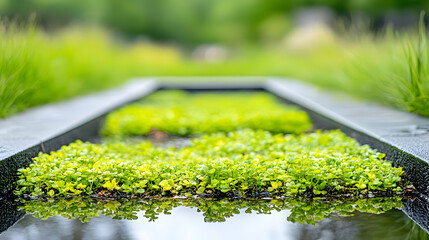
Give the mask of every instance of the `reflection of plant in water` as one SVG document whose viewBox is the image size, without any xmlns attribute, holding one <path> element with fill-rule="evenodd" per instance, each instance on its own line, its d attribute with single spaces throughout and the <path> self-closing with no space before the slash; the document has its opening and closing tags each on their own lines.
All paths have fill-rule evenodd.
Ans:
<svg viewBox="0 0 429 240">
<path fill-rule="evenodd" d="M 415 223 L 413 221 L 409 221 L 405 226 L 405 228 L 408 228 L 407 232 L 408 232 L 406 239 L 411 240 L 428 240 L 429 238 L 429 236 L 427 232 L 426 232 L 420 227 Z"/>
<path fill-rule="evenodd" d="M 79 219 L 83 222 L 89 221 L 93 217 L 97 217 L 101 215 L 109 216 L 115 219 L 137 219 L 137 212 L 144 212 L 143 216 L 151 221 L 157 220 L 159 214 L 171 214 L 171 209 L 181 206 L 196 208 L 198 212 L 202 212 L 206 222 L 223 222 L 228 218 L 240 213 L 250 213 L 269 214 L 273 211 L 280 211 L 288 209 L 291 213 L 287 220 L 293 222 L 312 224 L 316 224 L 316 222 L 329 217 L 333 213 L 343 216 L 352 216 L 355 211 L 374 213 L 382 213 L 391 209 L 402 207 L 401 197 L 393 197 L 391 198 L 369 198 L 346 200 L 335 200 L 329 201 L 322 199 L 313 199 L 311 202 L 304 199 L 284 199 L 262 200 L 239 200 L 219 199 L 215 200 L 199 199 L 155 199 L 111 200 L 107 201 L 88 198 L 49 199 L 46 201 L 35 200 L 27 201 L 20 208 L 28 213 L 34 213 L 34 217 L 45 219 L 58 215 L 71 219 Z"/>
<path fill-rule="evenodd" d="M 400 201 L 401 197 L 393 197 L 391 198 L 378 198 L 362 199 L 342 201 L 338 200 L 334 202 L 329 202 L 321 200 L 307 201 L 302 201 L 298 199 L 292 199 L 287 202 L 288 206 L 287 208 L 291 210 L 291 214 L 288 218 L 289 221 L 301 223 L 314 224 L 318 221 L 329 218 L 330 214 L 334 213 L 341 216 L 353 216 L 353 214 L 356 210 L 361 212 L 377 214 L 385 212 L 392 209 L 402 207 L 402 202 Z"/>
</svg>

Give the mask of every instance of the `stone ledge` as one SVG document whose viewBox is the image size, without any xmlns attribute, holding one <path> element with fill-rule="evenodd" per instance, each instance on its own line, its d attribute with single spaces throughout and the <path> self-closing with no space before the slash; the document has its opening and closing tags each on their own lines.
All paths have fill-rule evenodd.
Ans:
<svg viewBox="0 0 429 240">
<path fill-rule="evenodd" d="M 17 169 L 24 167 L 30 164 L 31 158 L 37 156 L 38 152 L 47 152 L 58 149 L 62 145 L 67 144 L 77 139 L 88 140 L 98 135 L 98 132 L 101 125 L 103 116 L 116 108 L 128 103 L 135 101 L 152 92 L 158 89 L 158 85 L 156 81 L 147 79 L 148 80 L 133 81 L 121 87 L 115 89 L 81 97 L 57 103 L 48 104 L 22 112 L 5 119 L 0 119 L 0 190 L 3 192 L 9 191 L 10 184 L 15 178 Z"/>
<path fill-rule="evenodd" d="M 387 154 L 387 159 L 393 162 L 395 166 L 399 166 L 403 167 L 408 177 L 420 192 L 427 194 L 429 183 L 429 119 L 418 115 L 394 109 L 371 103 L 354 100 L 348 97 L 337 94 L 329 94 L 325 91 L 321 91 L 314 87 L 304 83 L 290 80 L 269 79 L 266 83 L 266 90 L 273 93 L 286 100 L 296 104 L 307 110 L 312 118 L 314 123 L 318 128 L 327 129 L 340 129 L 363 144 L 367 144 Z"/>
</svg>

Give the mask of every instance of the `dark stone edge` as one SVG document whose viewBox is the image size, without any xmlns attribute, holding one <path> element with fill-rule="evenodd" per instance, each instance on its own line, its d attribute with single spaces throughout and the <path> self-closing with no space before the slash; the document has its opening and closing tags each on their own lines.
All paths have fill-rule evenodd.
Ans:
<svg viewBox="0 0 429 240">
<path fill-rule="evenodd" d="M 414 199 L 407 199 L 402 201 L 404 205 L 402 209 L 405 215 L 406 215 L 411 219 L 422 229 L 427 233 L 429 234 L 429 206 L 428 202 L 422 199 L 416 198 Z"/>
<path fill-rule="evenodd" d="M 40 152 L 47 153 L 59 149 L 63 145 L 68 144 L 78 139 L 85 141 L 89 141 L 94 139 L 99 134 L 99 130 L 102 125 L 104 119 L 104 115 L 92 120 L 51 139 L 40 143 L 28 149 L 18 153 L 1 161 L 0 162 L 0 171 L 1 179 L 7 179 L 7 182 L 2 183 L 3 188 L 0 194 L 0 201 L 4 196 L 8 197 L 12 194 L 13 184 L 17 179 L 17 170 L 21 168 L 29 166 L 32 162 L 32 158 L 37 156 Z"/>
<path fill-rule="evenodd" d="M 143 92 L 138 96 L 128 96 L 126 100 L 120 99 L 116 104 L 112 104 L 109 108 L 102 112 L 94 111 L 92 118 L 85 122 L 81 122 L 80 125 L 71 127 L 68 131 L 64 131 L 59 135 L 53 137 L 45 141 L 42 141 L 25 150 L 17 152 L 13 155 L 0 160 L 0 200 L 13 198 L 13 185 L 17 179 L 17 170 L 21 168 L 28 167 L 31 163 L 33 158 L 37 156 L 39 152 L 48 153 L 56 150 L 65 145 L 77 140 L 88 141 L 96 139 L 103 124 L 106 114 L 127 104 L 135 102 L 148 95 L 160 89 L 160 87 L 155 81 L 148 91 Z M 153 79 L 142 79 L 142 81 L 150 81 Z"/>
<path fill-rule="evenodd" d="M 164 82 L 160 84 L 159 90 L 172 90 L 176 89 L 183 90 L 191 92 L 197 92 L 214 91 L 212 92 L 221 91 L 266 91 L 263 82 L 257 83 L 249 83 L 243 82 L 239 83 L 229 82 L 212 82 L 202 83 L 194 82 L 176 83 L 168 82 Z"/>
</svg>

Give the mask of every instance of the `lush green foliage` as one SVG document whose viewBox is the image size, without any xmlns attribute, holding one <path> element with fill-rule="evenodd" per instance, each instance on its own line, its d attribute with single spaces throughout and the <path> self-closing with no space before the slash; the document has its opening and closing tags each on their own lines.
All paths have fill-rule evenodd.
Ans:
<svg viewBox="0 0 429 240">
<path fill-rule="evenodd" d="M 429 51 L 423 13 L 420 20 L 420 26 L 418 31 L 413 32 L 409 35 L 406 34 L 396 35 L 389 31 L 381 38 L 369 38 L 366 36 L 363 41 L 368 49 L 361 49 L 361 52 L 355 52 L 353 64 L 345 65 L 345 80 L 350 83 L 353 83 L 347 91 L 351 92 L 355 91 L 367 98 L 379 101 L 379 102 L 400 108 L 404 110 L 417 113 L 424 116 L 429 116 L 429 63 Z M 380 54 L 375 58 L 370 57 L 377 52 Z M 368 41 L 377 41 L 372 46 Z M 360 82 L 356 82 L 358 78 Z"/>
<path fill-rule="evenodd" d="M 416 34 L 412 34 L 408 37 L 404 34 L 394 34 L 388 31 L 375 37 L 367 32 L 357 32 L 352 37 L 337 36 L 330 31 L 314 29 L 316 38 L 312 41 L 304 41 L 306 34 L 298 31 L 290 34 L 282 44 L 276 47 L 253 47 L 235 49 L 234 54 L 226 58 L 211 62 L 185 57 L 178 48 L 139 42 L 124 44 L 111 41 L 112 37 L 104 31 L 97 29 L 68 29 L 48 35 L 31 26 L 24 27 L 2 22 L 0 29 L 0 118 L 30 107 L 114 86 L 132 77 L 143 76 L 284 76 L 310 82 L 329 89 L 342 91 L 358 97 L 376 101 L 427 116 L 429 88 L 427 77 L 428 49 L 424 31 L 420 36 L 420 44 Z"/>
<path fill-rule="evenodd" d="M 28 168 L 19 170 L 20 180 L 17 181 L 18 187 L 15 193 L 19 195 L 29 193 L 34 196 L 44 195 L 55 196 L 91 194 L 100 193 L 104 190 L 127 193 L 130 197 L 140 194 L 144 196 L 153 196 L 158 194 L 191 196 L 196 194 L 224 196 L 243 196 L 286 195 L 292 196 L 303 195 L 335 195 L 349 193 L 355 194 L 382 191 L 400 191 L 399 183 L 403 172 L 401 168 L 393 168 L 390 162 L 381 159 L 385 156 L 366 146 L 361 146 L 354 140 L 337 131 L 312 133 L 305 135 L 273 135 L 265 131 L 241 130 L 236 132 L 210 134 L 192 140 L 191 146 L 179 149 L 154 147 L 147 141 L 134 143 L 114 142 L 103 144 L 96 144 L 77 142 L 63 147 L 59 150 L 50 154 L 40 154 Z"/>
<path fill-rule="evenodd" d="M 403 101 L 407 103 L 409 111 L 418 113 L 424 116 L 429 117 L 429 96 L 429 52 L 427 40 L 426 27 L 424 23 L 424 16 L 423 13 L 420 20 L 419 37 L 417 44 L 408 43 L 407 50 L 409 73 L 405 78 L 401 78 L 407 90 L 403 92 Z"/>
<path fill-rule="evenodd" d="M 33 55 L 33 51 L 36 47 L 38 41 L 34 41 L 35 29 L 30 28 L 25 31 L 22 30 L 18 27 L 13 25 L 9 27 L 7 35 L 6 32 L 6 26 L 2 24 L 0 27 L 0 117 L 3 117 L 8 114 L 18 111 L 22 109 L 22 102 L 29 100 L 30 96 L 28 89 L 32 89 L 36 87 L 38 82 L 34 80 L 41 77 L 37 69 L 37 65 L 32 59 Z"/>
<path fill-rule="evenodd" d="M 4 117 L 27 108 L 49 102 L 57 101 L 67 98 L 114 86 L 133 76 L 145 71 L 141 68 L 152 64 L 156 65 L 155 69 L 163 68 L 179 61 L 179 55 L 177 51 L 148 44 L 136 44 L 132 46 L 126 47 L 113 43 L 106 32 L 96 29 L 88 29 L 84 31 L 70 28 L 64 31 L 58 32 L 53 36 L 48 35 L 31 25 L 21 25 L 0 21 L 0 117 Z M 162 57 L 155 57 L 158 53 Z"/>
<path fill-rule="evenodd" d="M 144 212 L 143 216 L 150 221 L 154 221 L 162 214 L 169 214 L 172 209 L 181 206 L 196 208 L 198 212 L 202 212 L 205 222 L 224 222 L 226 219 L 238 214 L 248 213 L 269 214 L 275 211 L 281 211 L 287 209 L 291 210 L 291 214 L 286 220 L 299 223 L 315 224 L 316 222 L 330 217 L 333 213 L 342 216 L 352 216 L 356 211 L 379 214 L 395 208 L 400 208 L 403 206 L 399 196 L 390 198 L 370 198 L 342 200 L 337 200 L 315 199 L 311 200 L 305 199 L 290 199 L 290 198 L 270 200 L 230 200 L 226 199 L 218 200 L 192 199 L 160 199 L 112 200 L 106 201 L 89 198 L 51 199 L 44 201 L 35 200 L 31 201 L 25 201 L 23 206 L 19 208 L 27 213 L 32 213 L 32 216 L 44 219 L 59 215 L 71 219 L 79 219 L 83 222 L 90 221 L 92 217 L 97 217 L 103 215 L 112 217 L 114 219 L 137 219 L 137 212 Z"/>
<path fill-rule="evenodd" d="M 219 132 L 227 132 L 239 129 L 261 129 L 276 133 L 301 133 L 310 130 L 311 123 L 306 113 L 293 107 L 278 103 L 273 96 L 263 93 L 203 94 L 192 95 L 177 91 L 161 91 L 150 96 L 138 104 L 129 105 L 111 113 L 107 117 L 103 133 L 109 136 L 125 135 L 132 136 L 149 134 L 151 130 L 157 130 L 176 135 L 184 135 Z"/>
</svg>

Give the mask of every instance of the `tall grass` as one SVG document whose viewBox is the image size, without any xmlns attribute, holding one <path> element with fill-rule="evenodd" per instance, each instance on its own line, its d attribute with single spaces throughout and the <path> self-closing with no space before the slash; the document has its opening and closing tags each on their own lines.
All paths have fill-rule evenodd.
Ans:
<svg viewBox="0 0 429 240">
<path fill-rule="evenodd" d="M 424 23 L 420 24 L 420 34 L 413 33 L 401 34 L 390 31 L 375 36 L 369 33 L 358 34 L 358 39 L 350 39 L 343 36 L 334 36 L 326 43 L 303 49 L 294 49 L 275 47 L 255 47 L 239 49 L 231 53 L 228 59 L 218 62 L 205 62 L 187 57 L 180 48 L 144 42 L 126 43 L 114 38 L 108 33 L 99 29 L 68 28 L 58 32 L 47 34 L 30 24 L 26 25 L 4 22 L 0 23 L 0 117 L 4 117 L 33 106 L 49 102 L 56 101 L 118 85 L 131 77 L 144 76 L 283 76 L 307 81 L 328 89 L 342 91 L 360 98 L 379 102 L 429 117 L 429 57 Z"/>
<path fill-rule="evenodd" d="M 419 114 L 423 116 L 429 117 L 429 52 L 426 29 L 424 22 L 424 13 L 422 13 L 418 29 L 400 33 L 395 33 L 392 31 L 388 31 L 377 37 L 367 35 L 356 44 L 357 49 L 351 50 L 351 58 L 343 66 L 345 82 L 351 85 L 350 93 L 391 106 Z"/>
<path fill-rule="evenodd" d="M 158 49 L 149 45 L 135 44 L 131 46 L 123 46 L 119 43 L 114 42 L 107 32 L 97 29 L 87 29 L 69 28 L 63 31 L 48 35 L 30 24 L 25 25 L 3 22 L 0 25 L 0 117 L 4 117 L 33 106 L 68 98 L 98 90 L 105 89 L 116 85 L 131 77 L 142 74 L 146 68 L 154 70 L 150 66 L 161 68 L 175 62 L 179 57 L 177 51 L 166 48 Z M 161 53 L 161 60 L 157 58 L 156 53 Z"/>
<path fill-rule="evenodd" d="M 419 35 L 417 44 L 412 44 L 410 41 L 407 45 L 406 54 L 408 58 L 409 73 L 407 78 L 399 78 L 402 80 L 402 84 L 405 85 L 406 89 L 403 93 L 403 101 L 408 104 L 407 111 L 415 112 L 424 116 L 429 117 L 429 68 L 429 53 L 426 30 L 424 22 L 424 13 L 422 13 L 420 18 Z"/>
<path fill-rule="evenodd" d="M 36 34 L 34 27 L 30 26 L 23 28 L 14 24 L 3 23 L 0 27 L 0 116 L 4 116 L 25 109 L 24 102 L 31 102 L 31 92 L 37 88 L 37 85 L 43 77 L 38 70 L 38 66 L 39 60 L 35 50 L 38 44 L 35 36 Z"/>
</svg>

